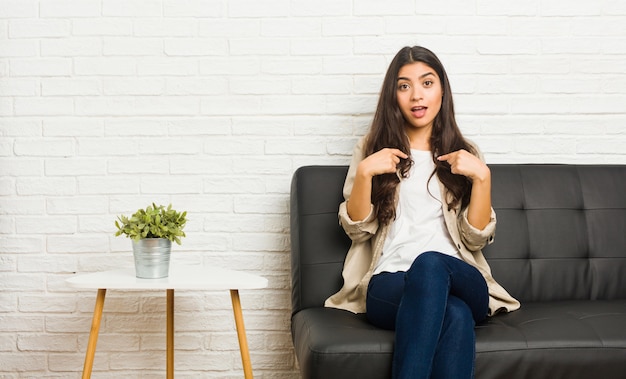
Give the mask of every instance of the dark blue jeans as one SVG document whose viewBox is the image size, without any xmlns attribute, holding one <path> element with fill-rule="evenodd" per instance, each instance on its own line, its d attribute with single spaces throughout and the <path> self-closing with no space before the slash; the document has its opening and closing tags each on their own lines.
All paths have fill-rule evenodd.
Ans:
<svg viewBox="0 0 626 379">
<path fill-rule="evenodd" d="M 454 257 L 436 252 L 425 252 L 417 257 L 408 271 L 392 273 L 384 272 L 373 276 L 369 284 L 367 296 L 367 318 L 375 326 L 396 331 L 392 371 L 392 378 L 397 379 L 437 378 L 448 379 L 474 378 L 475 344 L 474 326 L 487 318 L 489 297 L 487 287 L 483 276 L 476 268 Z"/>
</svg>

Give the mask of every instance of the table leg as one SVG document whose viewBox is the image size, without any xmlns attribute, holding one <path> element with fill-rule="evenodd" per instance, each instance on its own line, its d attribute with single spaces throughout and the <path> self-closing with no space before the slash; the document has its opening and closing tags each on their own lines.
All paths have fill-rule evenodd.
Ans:
<svg viewBox="0 0 626 379">
<path fill-rule="evenodd" d="M 168 289 L 167 292 L 166 317 L 167 329 L 167 333 L 166 337 L 167 341 L 167 379 L 174 379 L 174 289 Z"/>
<path fill-rule="evenodd" d="M 252 379 L 253 377 L 251 362 L 249 352 L 242 311 L 238 289 L 234 289 L 230 291 L 235 321 L 238 337 L 245 379 Z"/>
<path fill-rule="evenodd" d="M 96 301 L 92 319 L 92 323 L 90 333 L 87 349 L 84 364 L 82 379 L 90 379 L 93 365 L 96 347 L 102 315 L 105 297 L 106 293 L 106 289 L 98 289 Z"/>
</svg>

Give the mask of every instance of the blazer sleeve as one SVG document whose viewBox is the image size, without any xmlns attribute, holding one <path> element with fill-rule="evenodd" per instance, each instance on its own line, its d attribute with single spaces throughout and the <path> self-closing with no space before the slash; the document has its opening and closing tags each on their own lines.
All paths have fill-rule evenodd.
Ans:
<svg viewBox="0 0 626 379">
<path fill-rule="evenodd" d="M 475 252 L 479 251 L 485 246 L 492 243 L 495 237 L 496 223 L 497 221 L 495 211 L 491 208 L 491 217 L 489 222 L 483 229 L 479 229 L 471 225 L 468 220 L 468 211 L 467 206 L 460 214 L 458 218 L 458 226 L 462 242 L 470 252 Z"/>
</svg>

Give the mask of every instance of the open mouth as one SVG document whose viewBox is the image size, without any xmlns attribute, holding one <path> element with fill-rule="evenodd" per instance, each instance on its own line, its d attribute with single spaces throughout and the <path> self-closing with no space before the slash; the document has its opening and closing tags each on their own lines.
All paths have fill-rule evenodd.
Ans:
<svg viewBox="0 0 626 379">
<path fill-rule="evenodd" d="M 420 118 L 418 117 L 423 117 L 426 113 L 427 107 L 421 106 L 416 106 L 411 108 L 411 112 L 414 116 L 415 117 Z"/>
</svg>

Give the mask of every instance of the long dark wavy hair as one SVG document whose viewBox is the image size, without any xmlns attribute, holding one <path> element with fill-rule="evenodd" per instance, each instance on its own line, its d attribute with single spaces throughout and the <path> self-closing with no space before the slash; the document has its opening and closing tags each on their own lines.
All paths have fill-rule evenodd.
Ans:
<svg viewBox="0 0 626 379">
<path fill-rule="evenodd" d="M 456 123 L 451 88 L 443 65 L 434 53 L 423 47 L 403 47 L 392 60 L 384 79 L 377 107 L 365 146 L 365 157 L 385 148 L 397 148 L 410 156 L 410 142 L 405 131 L 406 122 L 399 108 L 397 98 L 397 80 L 400 69 L 407 64 L 418 62 L 424 63 L 435 71 L 441 83 L 443 95 L 441 108 L 434 120 L 430 144 L 433 161 L 436 167 L 431 177 L 436 174 L 452 196 L 451 200 L 443 199 L 450 209 L 459 205 L 464 208 L 469 202 L 472 182 L 464 176 L 453 174 L 448 163 L 436 160 L 437 156 L 464 149 L 476 155 L 475 149 L 463 137 Z M 376 209 L 377 217 L 382 224 L 395 219 L 395 192 L 400 180 L 396 173 L 374 176 L 372 185 L 372 202 Z M 401 160 L 398 166 L 401 177 L 407 177 L 412 163 L 411 158 Z"/>
</svg>

